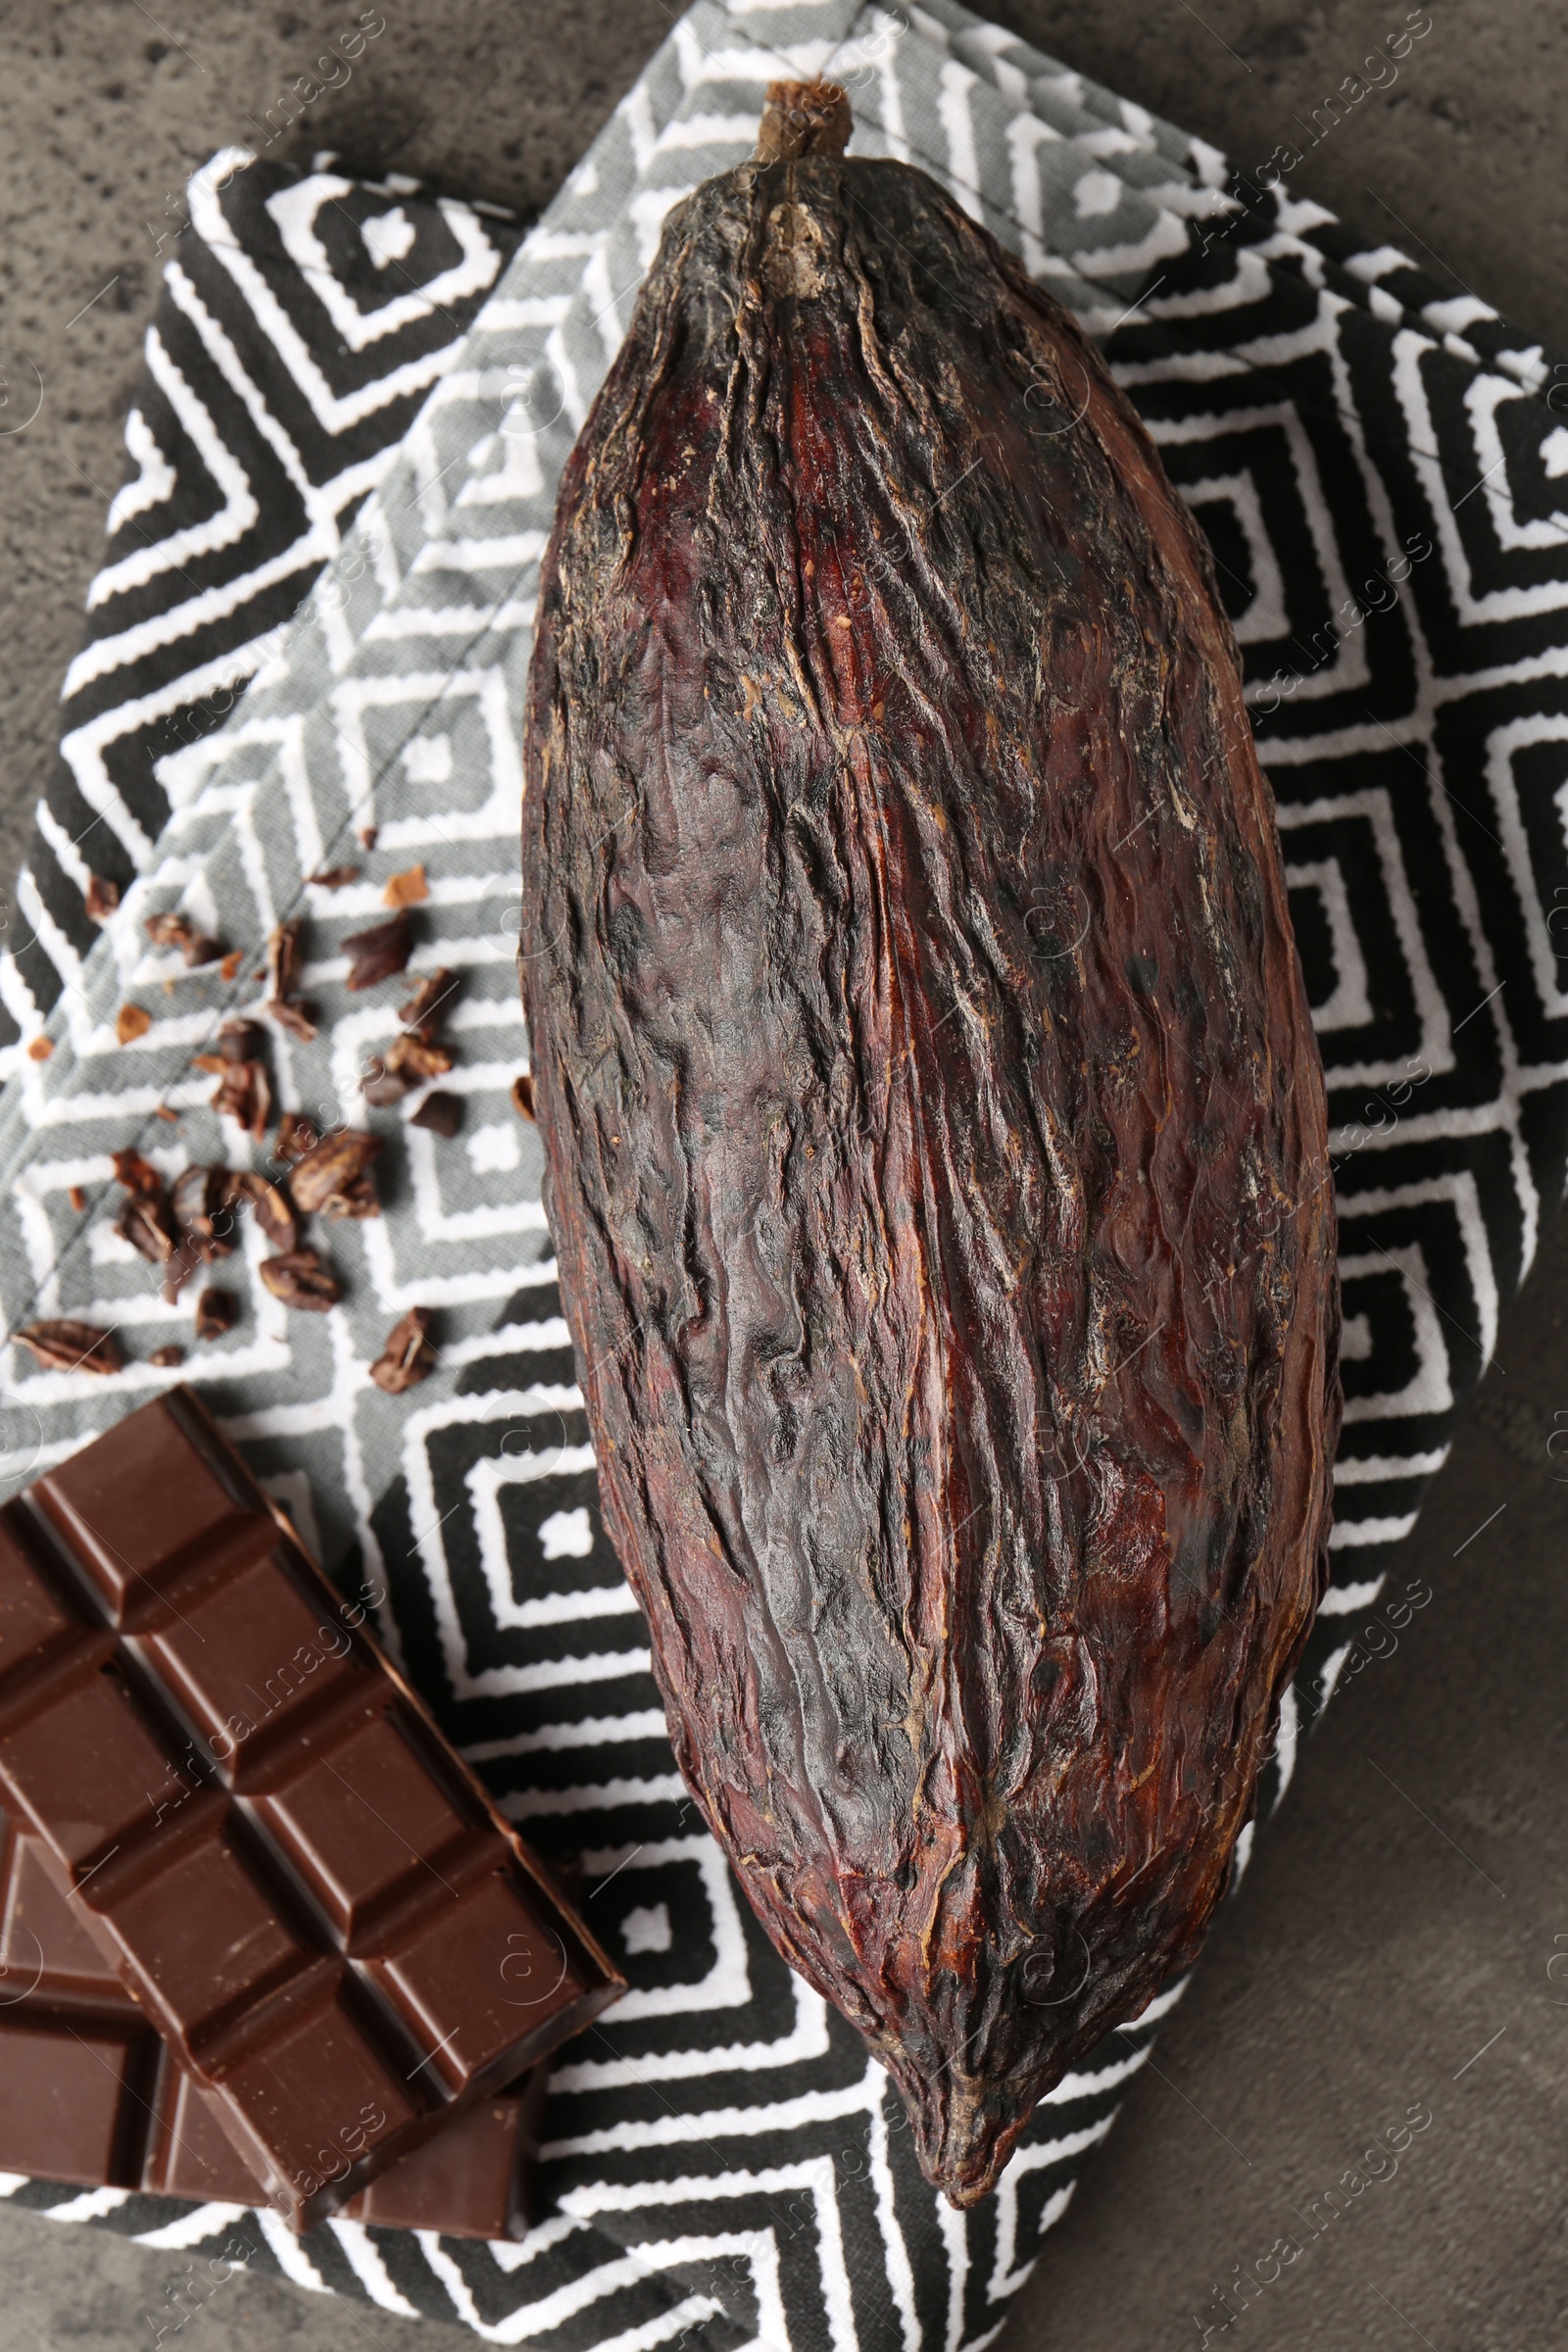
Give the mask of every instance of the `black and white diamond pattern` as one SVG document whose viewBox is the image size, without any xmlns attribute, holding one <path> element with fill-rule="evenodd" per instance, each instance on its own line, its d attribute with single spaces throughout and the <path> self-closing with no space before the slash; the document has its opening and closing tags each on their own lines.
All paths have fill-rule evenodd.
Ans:
<svg viewBox="0 0 1568 2352">
<path fill-rule="evenodd" d="M 457 361 L 467 328 L 522 233 L 511 217 L 424 194 L 409 179 L 369 185 L 323 168 L 302 174 L 232 149 L 217 155 L 188 184 L 186 222 L 172 241 L 158 310 L 146 335 L 144 373 L 126 424 L 127 476 L 108 511 L 109 554 L 89 592 L 87 640 L 65 679 L 61 758 L 42 802 L 0 974 L 0 1031 L 32 1037 L 98 936 L 83 900 L 92 874 L 124 890 L 147 864 L 172 809 L 159 762 L 220 727 L 324 565 L 338 556 L 354 514 L 386 472 L 431 388 Z"/>
<path fill-rule="evenodd" d="M 911 2164 L 900 2114 L 855 2034 L 777 1960 L 674 1775 L 638 1618 L 599 1526 L 587 1433 L 538 1203 L 538 1148 L 507 1120 L 504 1089 L 524 1051 L 512 991 L 517 731 L 534 582 L 561 465 L 618 339 L 669 205 L 747 150 L 766 78 L 826 68 L 850 79 L 862 149 L 906 155 L 940 175 L 1099 336 L 1208 532 L 1246 661 L 1249 699 L 1276 796 L 1300 949 L 1329 1071 L 1346 1311 L 1346 1429 L 1336 1475 L 1334 1580 L 1283 1723 L 1262 1810 L 1285 1792 L 1301 1733 L 1340 1676 L 1562 1188 L 1568 1141 L 1568 441 L 1550 362 L 1473 299 L 1452 303 L 1390 247 L 1367 248 L 1316 207 L 1247 187 L 1215 153 L 951 4 L 889 11 L 845 0 L 702 6 L 678 26 L 508 271 L 348 537 L 350 563 L 302 613 L 223 732 L 164 760 L 168 826 L 149 804 L 141 887 L 50 1016 L 48 1061 L 23 1060 L 0 1107 L 0 1282 L 12 1324 L 32 1308 L 158 1317 L 100 1235 L 64 1206 L 168 1101 L 203 1135 L 186 1058 L 221 1010 L 211 988 L 148 963 L 135 933 L 145 907 L 182 905 L 253 942 L 283 912 L 310 912 L 320 1046 L 278 1057 L 288 1100 L 345 1099 L 379 1013 L 344 997 L 336 941 L 377 903 L 329 905 L 303 882 L 373 817 L 398 864 L 421 856 L 433 881 L 423 958 L 463 969 L 465 1136 L 450 1147 L 389 1127 L 387 1216 L 339 1244 L 355 1288 L 310 1335 L 263 1311 L 210 1363 L 210 1395 L 262 1474 L 298 1502 L 306 1470 L 322 1541 L 388 1585 L 387 1628 L 447 1727 L 544 1853 L 583 1858 L 589 1915 L 625 1965 L 634 1992 L 564 2056 L 548 2109 L 544 2219 L 521 2246 L 477 2246 L 331 2224 L 298 2244 L 273 2220 L 18 2182 L 15 2198 L 189 2248 L 238 2225 L 292 2278 L 464 2322 L 491 2342 L 977 2352 L 994 2337 L 1179 1985 L 1045 2104 L 994 2199 L 963 2218 L 938 2206 Z M 5 1404 L 58 1453 L 159 1377 L 139 1358 L 115 1398 L 16 1366 Z M 395 1405 L 365 1377 L 390 1307 L 429 1298 L 445 1314 L 443 1372 Z M 175 454 L 132 432 L 147 515 L 174 506 Z M 135 1054 L 115 1054 L 114 1005 L 172 981 Z M 240 512 L 214 475 L 179 526 Z M 405 232 L 383 199 L 366 280 Z"/>
</svg>

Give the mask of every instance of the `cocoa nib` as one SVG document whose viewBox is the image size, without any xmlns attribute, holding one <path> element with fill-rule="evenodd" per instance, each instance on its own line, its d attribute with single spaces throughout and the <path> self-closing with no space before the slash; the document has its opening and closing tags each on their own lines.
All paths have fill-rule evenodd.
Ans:
<svg viewBox="0 0 1568 2352">
<path fill-rule="evenodd" d="M 305 918 L 297 916 L 276 925 L 268 942 L 266 967 L 269 998 L 287 1001 L 295 992 L 303 959 L 301 942 Z"/>
<path fill-rule="evenodd" d="M 448 1140 L 455 1136 L 463 1124 L 464 1104 L 461 1097 L 446 1091 L 432 1091 L 410 1116 L 410 1124 L 432 1132 Z"/>
<path fill-rule="evenodd" d="M 115 1374 L 123 1368 L 123 1356 L 115 1333 L 75 1321 L 59 1319 L 35 1322 L 16 1332 L 13 1337 L 26 1346 L 43 1368 L 66 1371 L 78 1370 L 101 1375 Z"/>
<path fill-rule="evenodd" d="M 379 1212 L 367 1171 L 381 1148 L 381 1137 L 345 1128 L 327 1136 L 293 1166 L 288 1184 L 296 1209 L 306 1214 L 318 1211 L 330 1217 L 373 1215 Z M 368 1191 L 370 1205 L 360 1206 Z"/>
<path fill-rule="evenodd" d="M 342 1297 L 342 1287 L 334 1273 L 313 1249 L 303 1248 L 262 1261 L 258 1270 L 265 1287 L 288 1306 L 309 1311 L 326 1311 Z"/>
<path fill-rule="evenodd" d="M 268 985 L 267 1013 L 277 1025 L 304 1042 L 310 1042 L 318 1034 L 311 1007 L 297 998 L 296 988 L 303 961 L 302 939 L 304 917 L 294 917 L 276 926 L 269 941 L 265 975 Z"/>
<path fill-rule="evenodd" d="M 134 1194 L 124 1202 L 115 1220 L 115 1229 L 141 1255 L 150 1262 L 162 1265 L 173 1257 L 178 1240 L 168 1204 L 162 1196 Z"/>
<path fill-rule="evenodd" d="M 165 1182 L 155 1167 L 132 1148 L 113 1152 L 111 1155 L 116 1179 L 133 1195 L 152 1197 L 162 1196 Z"/>
<path fill-rule="evenodd" d="M 531 1072 L 523 1072 L 516 1076 L 510 1091 L 513 1106 L 520 1116 L 531 1122 L 537 1119 L 534 1081 Z"/>
<path fill-rule="evenodd" d="M 368 1101 L 379 1105 L 393 1101 L 432 1078 L 450 1072 L 455 1058 L 450 1050 L 438 1044 L 428 1043 L 413 1032 L 403 1031 L 377 1055 L 362 1088 Z"/>
<path fill-rule="evenodd" d="M 300 1001 L 275 998 L 268 1001 L 266 1010 L 275 1024 L 304 1043 L 310 1043 L 318 1034 L 318 1026 L 313 1016 L 314 1008 Z"/>
<path fill-rule="evenodd" d="M 176 912 L 165 912 L 146 917 L 144 928 L 155 946 L 180 948 L 187 965 L 194 967 L 220 960 L 224 952 L 220 943 L 197 932 L 188 918 Z"/>
<path fill-rule="evenodd" d="M 90 918 L 101 924 L 105 923 L 119 907 L 121 900 L 120 886 L 112 880 L 92 874 L 89 878 L 84 900 L 85 909 Z"/>
<path fill-rule="evenodd" d="M 266 1044 L 266 1034 L 258 1022 L 247 1019 L 236 1019 L 223 1022 L 219 1030 L 218 1047 L 222 1059 L 229 1062 L 254 1061 L 262 1056 Z"/>
<path fill-rule="evenodd" d="M 390 978 L 406 968 L 415 944 L 408 914 L 400 910 L 386 921 L 345 938 L 341 944 L 351 962 L 345 985 L 351 991 L 360 991 Z"/>
<path fill-rule="evenodd" d="M 233 1118 L 257 1142 L 264 1138 L 270 1115 L 271 1090 L 266 1069 L 260 1061 L 247 1060 L 220 1064 L 221 1075 L 211 1101 L 215 1109 Z"/>
<path fill-rule="evenodd" d="M 298 1226 L 291 1204 L 283 1193 L 256 1171 L 242 1170 L 229 1173 L 224 1204 L 252 1211 L 264 1238 L 275 1253 L 287 1255 L 297 1248 Z"/>
<path fill-rule="evenodd" d="M 285 1111 L 280 1116 L 274 1144 L 276 1157 L 288 1166 L 315 1149 L 320 1138 L 313 1122 L 303 1114 L 295 1111 Z"/>
<path fill-rule="evenodd" d="M 361 871 L 360 867 L 350 864 L 340 864 L 313 874 L 307 878 L 310 884 L 334 892 L 349 885 L 359 878 Z"/>
<path fill-rule="evenodd" d="M 174 1368 L 182 1364 L 185 1357 L 185 1348 L 176 1344 L 168 1344 L 151 1351 L 147 1361 L 159 1368 Z"/>
<path fill-rule="evenodd" d="M 410 1309 L 389 1334 L 381 1356 L 369 1366 L 370 1377 L 386 1394 L 399 1395 L 425 1379 L 436 1366 L 437 1356 L 426 1336 L 431 1317 L 429 1310 L 416 1307 Z"/>
<path fill-rule="evenodd" d="M 234 1295 L 223 1288 L 210 1287 L 201 1292 L 197 1299 L 194 1312 L 194 1330 L 197 1341 L 208 1342 L 223 1337 L 237 1323 L 240 1306 Z"/>
<path fill-rule="evenodd" d="M 426 1044 L 432 1043 L 447 1018 L 459 989 L 459 980 L 450 970 L 441 967 L 418 983 L 413 994 L 399 1008 L 398 1016 L 405 1028 L 413 1031 Z"/>
<path fill-rule="evenodd" d="M 233 1245 L 227 1237 L 233 1225 L 229 1204 L 232 1198 L 232 1180 L 228 1168 L 220 1165 L 191 1165 L 175 1180 L 171 1197 L 174 1222 L 183 1243 L 202 1263 L 230 1254 Z"/>
</svg>

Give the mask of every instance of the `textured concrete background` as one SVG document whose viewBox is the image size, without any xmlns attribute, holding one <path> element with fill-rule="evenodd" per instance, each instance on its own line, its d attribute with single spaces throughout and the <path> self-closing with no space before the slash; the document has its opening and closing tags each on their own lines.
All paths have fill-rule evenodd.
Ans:
<svg viewBox="0 0 1568 2352">
<path fill-rule="evenodd" d="M 1568 1415 L 1567 1234 L 1559 1224 L 1499 1340 L 1497 1364 L 1406 1553 L 1434 1593 L 1390 1655 L 1349 1686 L 1304 1749 L 1289 1800 L 1070 2214 L 1047 2243 L 1002 2352 L 1152 2352 L 1200 2343 L 1213 2292 L 1287 2237 L 1304 2249 L 1213 2344 L 1291 2352 L 1428 2345 L 1431 2352 L 1544 2352 L 1568 2342 L 1568 1984 L 1546 1975 L 1554 1951 L 1568 1954 L 1568 1587 L 1564 1559 Z M 53 740 L 55 703 L 121 465 L 120 434 L 156 276 L 155 236 L 188 171 L 264 111 L 359 1 L 8 0 L 0 17 L 0 426 L 27 412 L 41 371 L 46 406 L 27 432 L 0 442 L 0 876 L 12 873 Z M 1568 352 L 1568 52 L 1562 6 L 1431 2 L 1432 26 L 1392 84 L 1320 141 L 1294 183 L 1497 305 L 1532 338 Z M 380 0 L 389 24 L 345 87 L 305 118 L 293 153 L 326 146 L 518 205 L 544 203 L 670 23 L 662 0 L 594 0 L 559 10 L 520 0 Z M 1253 166 L 1300 126 L 1406 13 L 1402 5 L 1289 8 L 1272 0 L 991 2 L 990 14 Z M 0 2344 L 34 2352 L 150 2345 L 182 2261 L 0 2208 Z M 210 2352 L 321 2352 L 474 2340 L 237 2276 L 188 2327 Z M 1397 2166 L 1313 2239 L 1302 2217 L 1380 2132 L 1421 2101 L 1433 2117 Z"/>
</svg>

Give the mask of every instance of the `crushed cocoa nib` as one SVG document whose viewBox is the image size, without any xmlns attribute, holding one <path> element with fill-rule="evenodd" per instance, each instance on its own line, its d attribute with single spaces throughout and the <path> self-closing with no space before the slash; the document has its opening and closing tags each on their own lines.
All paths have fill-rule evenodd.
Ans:
<svg viewBox="0 0 1568 2352">
<path fill-rule="evenodd" d="M 227 1237 L 232 1229 L 230 1171 L 220 1164 L 195 1165 L 185 1169 L 172 1186 L 171 1200 L 174 1223 L 184 1244 L 189 1245 L 203 1262 L 229 1254 L 233 1244 Z"/>
<path fill-rule="evenodd" d="M 370 823 L 359 830 L 358 837 L 363 849 L 368 855 L 374 850 L 378 837 L 379 827 Z"/>
<path fill-rule="evenodd" d="M 232 1293 L 218 1287 L 208 1287 L 198 1296 L 194 1312 L 194 1330 L 197 1341 L 210 1342 L 221 1337 L 234 1327 L 239 1318 L 239 1302 Z"/>
<path fill-rule="evenodd" d="M 52 1056 L 54 1050 L 53 1042 L 45 1035 L 40 1034 L 32 1039 L 26 1050 L 29 1058 L 41 1063 Z"/>
<path fill-rule="evenodd" d="M 223 982 L 230 982 L 236 977 L 243 959 L 243 951 L 233 950 L 220 958 L 220 973 Z"/>
<path fill-rule="evenodd" d="M 180 1115 L 170 1106 L 166 1104 L 162 1104 L 155 1107 L 153 1115 L 163 1122 L 175 1125 L 179 1124 Z"/>
<path fill-rule="evenodd" d="M 436 1090 L 427 1095 L 416 1110 L 410 1114 L 410 1124 L 429 1131 L 449 1140 L 457 1134 L 463 1122 L 464 1104 L 462 1098 L 449 1092 Z"/>
<path fill-rule="evenodd" d="M 222 1059 L 229 1062 L 251 1061 L 260 1058 L 266 1047 L 266 1034 L 259 1023 L 248 1019 L 236 1019 L 223 1022 L 219 1031 L 218 1043 L 219 1053 Z"/>
<path fill-rule="evenodd" d="M 448 1073 L 454 1065 L 452 1051 L 406 1031 L 399 1034 L 375 1060 L 361 1089 L 373 1105 L 392 1102 L 434 1077 Z"/>
<path fill-rule="evenodd" d="M 114 1221 L 115 1229 L 142 1256 L 151 1263 L 165 1265 L 173 1257 L 178 1242 L 169 1207 L 163 1198 L 134 1194 L 122 1204 Z"/>
<path fill-rule="evenodd" d="M 362 868 L 351 864 L 340 864 L 313 874 L 307 878 L 310 884 L 335 892 L 359 879 Z"/>
<path fill-rule="evenodd" d="M 173 1368 L 183 1364 L 186 1350 L 177 1344 L 169 1344 L 152 1350 L 147 1361 L 158 1368 Z"/>
<path fill-rule="evenodd" d="M 531 1122 L 536 1121 L 534 1083 L 531 1073 L 526 1072 L 517 1074 L 510 1091 L 513 1105 L 519 1115 Z"/>
<path fill-rule="evenodd" d="M 333 1272 L 313 1249 L 305 1248 L 262 1261 L 258 1271 L 266 1288 L 287 1305 L 307 1311 L 326 1311 L 342 1297 L 342 1286 Z"/>
<path fill-rule="evenodd" d="M 426 1378 L 436 1368 L 437 1356 L 426 1336 L 431 1318 L 430 1311 L 416 1306 L 409 1310 L 388 1335 L 382 1355 L 369 1366 L 370 1378 L 387 1394 L 400 1395 Z"/>
<path fill-rule="evenodd" d="M 384 903 L 396 908 L 423 902 L 430 896 L 422 863 L 392 876 L 387 882 L 383 895 Z"/>
<path fill-rule="evenodd" d="M 180 948 L 187 965 L 194 967 L 220 960 L 224 952 L 220 944 L 206 935 L 198 933 L 187 917 L 175 912 L 163 912 L 146 918 L 144 928 L 155 946 Z"/>
<path fill-rule="evenodd" d="M 294 995 L 303 960 L 301 942 L 304 918 L 296 916 L 276 926 L 270 937 L 267 950 L 266 977 L 269 983 L 268 993 L 270 998 L 285 1001 Z"/>
<path fill-rule="evenodd" d="M 264 1176 L 252 1169 L 229 1172 L 224 1205 L 251 1210 L 264 1237 L 275 1253 L 286 1255 L 295 1250 L 298 1241 L 298 1224 L 287 1197 Z"/>
<path fill-rule="evenodd" d="M 126 1149 L 113 1152 L 111 1156 L 116 1179 L 132 1194 L 149 1197 L 160 1197 L 164 1189 L 164 1181 L 158 1171 L 135 1149 Z"/>
<path fill-rule="evenodd" d="M 264 977 L 268 983 L 267 1014 L 279 1026 L 306 1043 L 318 1034 L 311 1007 L 298 999 L 295 992 L 303 961 L 301 939 L 305 918 L 296 916 L 276 926 L 269 940 Z"/>
<path fill-rule="evenodd" d="M 120 906 L 121 898 L 120 886 L 112 880 L 94 874 L 89 876 L 84 902 L 86 911 L 90 918 L 101 924 L 107 922 Z"/>
<path fill-rule="evenodd" d="M 266 1069 L 260 1061 L 246 1060 L 221 1065 L 220 1080 L 210 1102 L 215 1109 L 233 1118 L 257 1142 L 264 1138 L 270 1115 L 271 1100 L 270 1086 Z"/>
<path fill-rule="evenodd" d="M 351 962 L 345 985 L 352 993 L 377 984 L 406 969 L 414 945 L 413 931 L 407 913 L 400 911 L 384 922 L 345 938 L 341 944 Z"/>
<path fill-rule="evenodd" d="M 381 1137 L 345 1128 L 328 1136 L 294 1165 L 288 1182 L 295 1208 L 305 1214 L 319 1211 L 328 1216 L 368 1216 L 380 1213 L 367 1170 L 381 1149 Z"/>
<path fill-rule="evenodd" d="M 122 1045 L 127 1044 L 147 1033 L 152 1024 L 152 1016 L 142 1005 L 127 1002 L 120 1007 L 115 1024 L 117 1037 Z"/>
<path fill-rule="evenodd" d="M 275 1157 L 287 1164 L 292 1164 L 315 1149 L 319 1140 L 318 1131 L 311 1120 L 301 1112 L 285 1111 L 280 1116 L 275 1142 Z"/>
<path fill-rule="evenodd" d="M 405 1027 L 414 1031 L 426 1043 L 432 1043 L 440 1026 L 444 1024 L 458 991 L 459 981 L 450 970 L 441 967 L 417 984 L 413 995 L 399 1007 L 398 1017 Z"/>
<path fill-rule="evenodd" d="M 78 1185 L 73 1185 L 69 1188 L 68 1197 L 69 1204 L 74 1212 L 80 1214 L 85 1210 L 87 1203 L 85 1191 Z"/>
<path fill-rule="evenodd" d="M 79 1370 L 101 1375 L 115 1374 L 123 1368 L 123 1356 L 115 1333 L 73 1320 L 55 1319 L 35 1322 L 15 1332 L 14 1338 L 26 1346 L 43 1368 L 67 1371 Z"/>
<path fill-rule="evenodd" d="M 274 998 L 269 1000 L 265 1008 L 270 1017 L 277 1025 L 303 1042 L 310 1043 L 318 1034 L 318 1027 L 312 1016 L 313 1008 L 298 1000 Z"/>
</svg>

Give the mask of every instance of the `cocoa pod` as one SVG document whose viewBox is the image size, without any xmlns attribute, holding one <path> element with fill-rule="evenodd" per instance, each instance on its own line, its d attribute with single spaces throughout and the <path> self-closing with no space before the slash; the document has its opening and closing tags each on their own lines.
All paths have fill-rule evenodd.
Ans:
<svg viewBox="0 0 1568 2352">
<path fill-rule="evenodd" d="M 570 458 L 541 581 L 525 752 L 522 982 L 553 1227 L 609 1528 L 645 1613 L 679 1766 L 777 1948 L 858 2026 L 904 2091 L 925 2172 L 959 2206 L 989 2189 L 1037 2099 L 1194 1957 L 1224 1886 L 1322 1585 L 1338 1398 L 1333 1215 L 1321 1073 L 1290 926 L 1277 836 L 1207 551 L 1130 407 L 1074 324 L 937 184 L 898 162 L 842 158 L 842 94 L 784 92 L 756 161 L 711 180 L 672 211 L 624 343 Z"/>
</svg>

